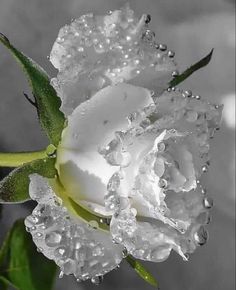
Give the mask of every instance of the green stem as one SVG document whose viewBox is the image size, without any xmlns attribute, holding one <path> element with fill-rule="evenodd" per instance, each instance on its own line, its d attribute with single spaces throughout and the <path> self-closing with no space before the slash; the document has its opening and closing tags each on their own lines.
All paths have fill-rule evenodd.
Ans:
<svg viewBox="0 0 236 290">
<path fill-rule="evenodd" d="M 46 150 L 41 150 L 43 151 L 27 152 L 9 153 L 0 153 L 0 167 L 16 167 L 21 166 L 25 163 L 33 161 L 38 159 L 42 159 L 48 156 Z"/>
</svg>

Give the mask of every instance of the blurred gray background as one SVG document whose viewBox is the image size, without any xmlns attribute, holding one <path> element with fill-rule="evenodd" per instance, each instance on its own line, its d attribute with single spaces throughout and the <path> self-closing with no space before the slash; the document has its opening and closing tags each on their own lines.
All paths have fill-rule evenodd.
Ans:
<svg viewBox="0 0 236 290">
<path fill-rule="evenodd" d="M 234 141 L 235 133 L 235 5 L 234 0 L 130 0 L 131 7 L 139 14 L 148 13 L 152 14 L 152 27 L 155 31 L 159 42 L 168 44 L 168 47 L 176 52 L 176 59 L 180 66 L 180 71 L 201 58 L 209 52 L 211 48 L 215 48 L 213 59 L 208 67 L 196 73 L 181 86 L 212 101 L 225 104 L 222 126 L 213 141 L 211 149 L 212 163 L 204 182 L 215 202 L 212 212 L 213 220 L 209 226 L 210 238 L 208 244 L 194 253 L 191 257 L 189 262 L 183 262 L 181 258 L 173 253 L 167 261 L 158 264 L 146 263 L 147 266 L 158 279 L 162 290 L 235 290 L 235 172 L 235 145 Z M 114 0 L 0 0 L 0 31 L 9 37 L 15 45 L 43 66 L 52 76 L 56 74 L 47 58 L 60 27 L 82 14 L 89 12 L 101 13 L 118 8 L 127 1 Z M 23 91 L 30 93 L 27 83 L 22 73 L 4 47 L 0 46 L 0 151 L 13 151 L 41 149 L 48 143 L 37 122 L 35 110 L 23 97 Z M 106 290 L 115 289 L 119 290 L 152 289 L 140 279 L 136 275 L 124 262 L 119 270 L 114 271 L 106 276 L 101 286 L 94 286 L 89 283 L 77 284 L 71 276 L 56 281 L 55 290 L 68 290 L 98 289 Z M 3 217 L 0 223 L 0 241 L 9 227 L 15 219 L 27 215 L 30 209 L 29 205 L 4 206 Z M 7 171 L 1 170 L 1 178 Z"/>
</svg>

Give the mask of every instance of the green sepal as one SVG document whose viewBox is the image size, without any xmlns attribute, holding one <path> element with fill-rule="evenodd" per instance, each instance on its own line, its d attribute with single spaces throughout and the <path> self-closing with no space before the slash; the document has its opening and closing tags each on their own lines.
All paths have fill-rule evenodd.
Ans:
<svg viewBox="0 0 236 290">
<path fill-rule="evenodd" d="M 151 285 L 157 288 L 158 288 L 158 283 L 154 277 L 152 275 L 141 263 L 131 256 L 130 255 L 125 258 L 126 260 L 132 268 L 136 271 L 139 276 Z"/>
<path fill-rule="evenodd" d="M 50 178 L 54 178 L 56 174 L 55 163 L 55 158 L 43 158 L 45 159 L 40 159 L 27 163 L 22 166 L 15 169 L 7 176 L 0 182 L 0 203 L 21 203 L 26 201 L 30 199 L 29 194 L 29 181 L 30 183 L 29 175 L 34 173 L 38 173 L 40 175 L 44 177 Z"/>
<path fill-rule="evenodd" d="M 61 133 L 64 127 L 65 118 L 64 114 L 60 111 L 61 101 L 57 94 L 55 90 L 50 83 L 50 79 L 45 71 L 36 63 L 21 52 L 16 49 L 4 35 L 0 33 L 0 42 L 4 44 L 4 46 L 8 48 L 13 55 L 21 66 L 27 77 L 31 87 L 33 95 L 34 95 L 39 118 L 40 123 L 42 127 L 46 133 L 50 141 L 53 145 L 57 146 L 61 138 Z"/>
<path fill-rule="evenodd" d="M 10 284 L 17 289 L 22 290 L 51 290 L 53 286 L 56 270 L 57 268 L 55 263 L 45 258 L 42 254 L 37 252 L 35 246 L 33 242 L 30 234 L 26 232 L 24 222 L 23 220 L 17 220 L 13 226 L 6 240 L 5 244 L 5 248 L 7 248 L 7 253 L 6 260 L 4 265 L 0 264 L 1 270 L 1 277 L 3 277 L 2 282 Z"/>
<path fill-rule="evenodd" d="M 209 54 L 193 65 L 187 69 L 182 73 L 170 81 L 169 86 L 169 87 L 173 87 L 176 86 L 182 82 L 186 79 L 192 74 L 196 71 L 202 68 L 207 65 L 210 61 L 212 57 L 213 51 L 215 49 L 212 49 Z"/>
</svg>

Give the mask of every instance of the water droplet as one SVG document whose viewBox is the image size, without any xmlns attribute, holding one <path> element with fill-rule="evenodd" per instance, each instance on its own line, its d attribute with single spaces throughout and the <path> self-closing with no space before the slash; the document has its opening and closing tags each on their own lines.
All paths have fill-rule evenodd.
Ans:
<svg viewBox="0 0 236 290">
<path fill-rule="evenodd" d="M 83 47 L 79 47 L 77 48 L 78 52 L 84 52 L 84 48 Z"/>
<path fill-rule="evenodd" d="M 148 29 L 143 33 L 142 38 L 143 40 L 148 42 L 152 42 L 155 37 L 155 33 L 151 30 Z"/>
<path fill-rule="evenodd" d="M 192 95 L 192 91 L 188 90 L 184 91 L 185 98 L 186 97 L 190 98 Z"/>
<path fill-rule="evenodd" d="M 55 256 L 59 258 L 64 258 L 69 256 L 69 252 L 70 252 L 68 248 L 64 247 L 61 247 L 57 248 L 54 252 Z"/>
<path fill-rule="evenodd" d="M 168 57 L 173 58 L 174 58 L 175 54 L 175 52 L 170 50 L 169 52 L 168 50 Z"/>
<path fill-rule="evenodd" d="M 163 44 L 161 44 L 160 43 L 159 48 L 161 51 L 166 51 L 167 49 L 167 45 Z"/>
<path fill-rule="evenodd" d="M 93 220 L 92 221 L 88 221 L 90 222 L 88 223 L 90 227 L 93 227 L 91 228 L 95 229 L 99 228 L 99 225 L 97 221 Z"/>
<path fill-rule="evenodd" d="M 28 216 L 25 220 L 25 223 L 26 227 L 27 227 L 31 230 L 34 226 L 35 225 L 39 223 L 39 218 L 33 215 Z"/>
<path fill-rule="evenodd" d="M 145 15 L 145 22 L 146 24 L 150 23 L 151 19 L 151 15 L 150 14 L 146 14 L 148 15 Z"/>
<path fill-rule="evenodd" d="M 213 207 L 213 199 L 210 197 L 205 197 L 203 200 L 203 206 L 207 209 L 209 209 Z"/>
<path fill-rule="evenodd" d="M 159 152 L 164 152 L 166 148 L 166 146 L 164 142 L 161 142 L 157 144 L 158 153 Z"/>
<path fill-rule="evenodd" d="M 96 285 L 97 285 L 101 284 L 103 280 L 103 276 L 95 276 L 97 277 L 93 277 L 91 280 L 92 283 Z"/>
<path fill-rule="evenodd" d="M 155 48 L 158 49 L 159 49 L 159 45 L 155 40 L 154 43 L 153 43 Z"/>
<path fill-rule="evenodd" d="M 150 119 L 146 118 L 140 123 L 140 127 L 144 128 L 144 129 L 148 127 L 151 123 Z"/>
<path fill-rule="evenodd" d="M 29 228 L 28 228 L 30 232 L 35 231 L 37 229 L 35 228 L 37 227 L 33 226 Z"/>
<path fill-rule="evenodd" d="M 204 195 L 206 195 L 207 191 L 205 188 L 202 188 L 201 193 Z"/>
<path fill-rule="evenodd" d="M 112 177 L 110 179 L 107 186 L 107 190 L 110 191 L 115 191 L 119 188 L 120 184 L 120 178 L 119 173 L 114 173 Z"/>
<path fill-rule="evenodd" d="M 129 35 L 127 35 L 126 38 L 127 41 L 131 41 L 132 39 L 133 38 Z"/>
<path fill-rule="evenodd" d="M 177 70 L 172 72 L 172 77 L 176 77 L 180 74 L 179 73 Z"/>
<path fill-rule="evenodd" d="M 63 278 L 64 274 L 64 272 L 62 271 L 60 271 L 59 276 L 60 279 Z"/>
<path fill-rule="evenodd" d="M 41 238 L 43 235 L 41 232 L 37 232 L 37 234 L 36 232 L 34 236 L 37 238 Z"/>
<path fill-rule="evenodd" d="M 162 177 L 165 171 L 165 164 L 163 159 L 161 158 L 157 158 L 154 165 L 154 169 L 155 173 L 158 177 Z"/>
<path fill-rule="evenodd" d="M 47 155 L 50 157 L 55 157 L 56 149 L 56 147 L 52 144 L 51 144 L 47 146 L 46 151 Z"/>
<path fill-rule="evenodd" d="M 102 43 L 97 43 L 99 44 L 95 44 L 94 47 L 94 48 L 97 53 L 103 53 L 105 51 L 104 47 Z"/>
<path fill-rule="evenodd" d="M 208 171 L 208 166 L 206 165 L 205 164 L 202 168 L 202 172 L 204 172 L 204 173 Z"/>
<path fill-rule="evenodd" d="M 201 225 L 197 232 L 195 232 L 193 238 L 194 236 L 194 241 L 199 245 L 201 246 L 205 244 L 206 244 L 206 243 L 208 239 L 208 233 L 206 229 L 202 226 Z"/>
<path fill-rule="evenodd" d="M 60 232 L 58 231 L 52 231 L 54 232 L 47 233 L 45 237 L 45 242 L 47 246 L 51 247 L 58 246 L 56 245 L 60 244 L 61 240 L 62 240 L 62 236 Z"/>
<path fill-rule="evenodd" d="M 158 184 L 160 188 L 165 189 L 167 188 L 168 184 L 167 180 L 163 179 L 160 179 L 159 182 L 159 184 Z"/>
<path fill-rule="evenodd" d="M 126 248 L 122 251 L 122 257 L 125 258 L 128 256 L 128 252 Z"/>
</svg>

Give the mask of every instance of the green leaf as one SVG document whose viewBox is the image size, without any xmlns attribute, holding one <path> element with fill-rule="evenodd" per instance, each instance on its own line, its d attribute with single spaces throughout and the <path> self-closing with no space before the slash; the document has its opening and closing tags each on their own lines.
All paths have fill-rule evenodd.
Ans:
<svg viewBox="0 0 236 290">
<path fill-rule="evenodd" d="M 22 166 L 15 169 L 6 177 L 0 182 L 0 203 L 5 203 L 24 202 L 29 199 L 29 181 L 30 183 L 29 176 L 30 174 L 37 173 L 45 177 L 50 178 L 54 178 L 56 174 L 55 163 L 55 158 L 43 158 L 45 159 L 40 159 L 27 163 Z"/>
<path fill-rule="evenodd" d="M 39 117 L 40 123 L 42 127 L 45 131 L 50 141 L 53 145 L 57 146 L 61 138 L 61 133 L 63 129 L 65 120 L 64 114 L 59 110 L 61 105 L 61 101 L 53 87 L 50 84 L 50 80 L 46 72 L 37 64 L 29 58 L 15 48 L 4 35 L 0 33 L 0 42 L 8 48 L 21 66 L 23 70 L 27 76 L 35 99 Z"/>
<path fill-rule="evenodd" d="M 8 247 L 10 239 L 10 232 L 8 232 L 1 246 L 0 251 L 0 268 L 3 263 L 4 263 L 7 256 L 9 247 Z"/>
<path fill-rule="evenodd" d="M 4 276 L 0 276 L 0 284 L 1 288 L 0 288 L 1 290 L 5 290 L 9 288 L 7 287 L 10 286 L 15 289 L 18 290 L 19 288 L 13 284 L 6 278 Z M 1 285 L 1 281 L 2 283 L 4 285 Z"/>
<path fill-rule="evenodd" d="M 202 59 L 187 69 L 181 74 L 176 77 L 169 83 L 169 87 L 173 87 L 184 81 L 186 79 L 192 74 L 196 71 L 207 65 L 210 61 L 212 57 L 213 52 L 213 48 L 210 53 Z"/>
<path fill-rule="evenodd" d="M 8 285 L 1 279 L 1 275 L 0 277 L 0 289 L 3 290 L 7 290 L 8 289 Z"/>
<path fill-rule="evenodd" d="M 42 254 L 37 252 L 35 246 L 32 241 L 31 236 L 25 231 L 24 220 L 18 220 L 13 226 L 10 234 L 10 238 L 8 242 L 8 261 L 7 268 L 3 270 L 4 276 L 8 281 L 14 285 L 20 290 L 51 290 L 52 288 L 57 267 L 55 263 L 45 258 Z"/>
<path fill-rule="evenodd" d="M 132 268 L 136 271 L 139 276 L 151 285 L 157 288 L 158 288 L 158 282 L 156 280 L 148 270 L 146 270 L 144 266 L 139 262 L 131 256 L 130 255 L 126 257 L 126 260 Z"/>
</svg>

